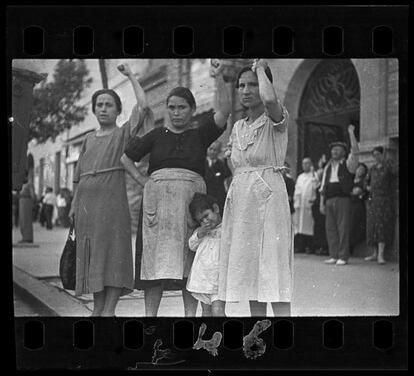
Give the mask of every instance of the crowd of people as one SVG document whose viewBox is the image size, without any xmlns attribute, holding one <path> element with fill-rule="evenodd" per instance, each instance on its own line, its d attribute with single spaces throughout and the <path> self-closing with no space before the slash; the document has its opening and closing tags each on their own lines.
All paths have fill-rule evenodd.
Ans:
<svg viewBox="0 0 414 376">
<path fill-rule="evenodd" d="M 127 64 L 118 68 L 130 81 L 136 97 L 136 102 L 129 120 L 119 128 L 116 122 L 122 110 L 121 100 L 115 91 L 107 89 L 97 91 L 92 98 L 92 110 L 100 127 L 87 136 L 82 146 L 74 179 L 74 195 L 70 216 L 74 219 L 77 249 L 76 282 L 75 294 L 92 293 L 94 298 L 93 316 L 113 316 L 119 297 L 136 289 L 144 289 L 145 316 L 156 316 L 164 290 L 182 289 L 185 316 L 194 316 L 200 300 L 204 315 L 225 316 L 225 302 L 249 300 L 252 316 L 266 315 L 266 302 L 271 302 L 275 315 L 289 315 L 292 290 L 293 233 L 289 203 L 283 175 L 287 141 L 287 111 L 280 103 L 272 83 L 272 73 L 264 60 L 260 59 L 238 72 L 237 87 L 241 103 L 248 116 L 233 125 L 225 162 L 219 158 L 221 146 L 217 141 L 226 128 L 231 110 L 230 90 L 223 77 L 223 66 L 219 60 L 212 60 L 211 74 L 216 79 L 217 95 L 215 111 L 197 128 L 192 127 L 192 118 L 196 109 L 196 99 L 187 87 L 172 88 L 165 100 L 169 120 L 164 127 L 154 129 L 152 113 L 142 88 Z M 135 282 L 133 276 L 130 221 L 124 176 L 126 172 L 144 187 L 136 243 Z M 144 177 L 134 164 L 149 155 L 148 175 Z M 140 132 L 141 128 L 152 122 L 151 131 Z"/>
<path fill-rule="evenodd" d="M 265 60 L 257 58 L 253 64 L 240 70 L 236 80 L 238 96 L 247 116 L 232 125 L 229 141 L 224 149 L 218 139 L 228 126 L 231 109 L 231 92 L 223 77 L 223 66 L 219 60 L 212 60 L 211 75 L 216 79 L 217 95 L 215 111 L 196 128 L 192 127 L 192 118 L 196 110 L 196 99 L 187 87 L 174 87 L 165 99 L 168 122 L 164 127 L 154 127 L 154 118 L 141 85 L 127 64 L 118 67 L 119 71 L 130 80 L 137 101 L 128 121 L 119 128 L 116 121 L 123 109 L 118 93 L 110 89 L 99 90 L 92 95 L 92 110 L 99 126 L 96 131 L 89 133 L 83 143 L 74 177 L 74 200 L 63 191 L 56 198 L 49 188 L 42 200 L 43 222 L 51 229 L 51 212 L 57 207 L 60 225 L 66 226 L 74 220 L 76 240 L 76 296 L 92 292 L 94 304 L 92 316 L 114 316 L 119 297 L 136 289 L 144 290 L 145 316 L 157 316 L 164 290 L 181 290 L 185 316 L 195 316 L 199 301 L 203 316 L 225 316 L 226 302 L 249 301 L 251 316 L 266 316 L 266 305 L 270 302 L 275 316 L 289 316 L 291 309 L 294 251 L 329 255 L 328 264 L 346 265 L 352 249 L 368 235 L 368 244 L 373 247 L 373 255 L 366 259 L 383 263 L 385 245 L 391 242 L 390 224 L 393 219 L 391 191 L 394 171 L 384 159 L 381 147 L 374 150 L 375 164 L 369 171 L 365 165 L 358 162 L 358 146 L 352 124 L 348 129 L 351 148 L 348 153 L 347 143 L 337 142 L 330 145 L 330 159 L 322 156 L 315 171 L 311 158 L 303 158 L 301 172 L 295 182 L 286 163 L 288 113 L 280 101 L 273 85 L 273 75 Z M 132 259 L 131 224 L 125 180 L 126 172 L 144 189 L 137 231 L 135 266 Z M 142 175 L 135 164 L 149 156 L 148 175 Z M 27 188 L 23 195 L 30 195 L 31 189 Z"/>
<path fill-rule="evenodd" d="M 357 145 L 353 132 L 353 127 L 349 126 L 349 132 L 351 143 L 351 150 L 346 160 L 347 144 L 340 142 L 330 144 L 331 158 L 328 162 L 324 154 L 318 162 L 318 171 L 314 170 L 311 158 L 304 158 L 302 162 L 302 173 L 297 177 L 294 192 L 295 252 L 330 256 L 325 262 L 329 264 L 346 265 L 350 256 L 361 243 L 369 246 L 372 250 L 372 255 L 365 258 L 366 261 L 376 261 L 380 264 L 386 264 L 384 254 L 386 246 L 391 246 L 394 238 L 396 177 L 397 173 L 391 162 L 385 159 L 383 147 L 375 147 L 372 152 L 375 162 L 369 170 L 366 164 L 357 161 Z"/>
<path fill-rule="evenodd" d="M 19 227 L 22 237 L 19 243 L 33 243 L 34 239 L 33 234 L 33 222 L 39 222 L 41 226 L 51 231 L 55 225 L 66 228 L 70 227 L 70 223 L 69 212 L 71 207 L 72 193 L 68 188 L 60 188 L 56 197 L 51 187 L 47 187 L 43 195 L 39 199 L 36 195 L 33 184 L 28 178 L 28 174 L 26 174 L 26 181 L 23 185 L 21 191 L 12 191 L 12 222 L 14 227 Z"/>
</svg>

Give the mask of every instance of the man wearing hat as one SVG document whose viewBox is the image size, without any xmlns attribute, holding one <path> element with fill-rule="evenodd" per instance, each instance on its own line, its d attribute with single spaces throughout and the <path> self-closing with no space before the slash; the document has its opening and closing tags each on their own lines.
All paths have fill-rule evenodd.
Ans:
<svg viewBox="0 0 414 376">
<path fill-rule="evenodd" d="M 354 133 L 355 127 L 349 124 L 348 131 L 350 140 L 351 148 L 348 158 L 345 159 L 347 152 L 347 145 L 343 142 L 338 141 L 330 144 L 331 158 L 324 169 L 320 191 L 321 193 L 320 210 L 322 214 L 326 215 L 326 232 L 330 258 L 324 262 L 328 264 L 345 265 L 348 263 L 349 253 L 350 219 L 350 194 L 352 190 L 354 177 L 359 161 L 358 155 L 359 150 L 357 141 Z"/>
</svg>

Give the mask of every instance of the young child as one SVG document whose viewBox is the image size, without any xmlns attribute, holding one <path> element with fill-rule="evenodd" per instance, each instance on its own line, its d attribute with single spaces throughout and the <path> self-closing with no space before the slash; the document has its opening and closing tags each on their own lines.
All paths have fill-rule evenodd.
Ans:
<svg viewBox="0 0 414 376">
<path fill-rule="evenodd" d="M 225 316 L 221 305 L 219 304 L 218 295 L 218 270 L 219 252 L 221 233 L 221 216 L 217 200 L 213 197 L 205 194 L 195 193 L 189 207 L 190 213 L 199 226 L 194 232 L 189 240 L 189 246 L 190 250 L 196 252 L 187 283 L 187 289 L 195 298 L 201 302 L 202 308 L 202 316 Z"/>
</svg>

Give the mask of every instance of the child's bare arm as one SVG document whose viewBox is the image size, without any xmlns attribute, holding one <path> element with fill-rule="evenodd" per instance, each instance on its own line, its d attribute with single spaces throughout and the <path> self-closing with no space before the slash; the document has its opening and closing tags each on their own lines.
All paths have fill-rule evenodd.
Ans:
<svg viewBox="0 0 414 376">
<path fill-rule="evenodd" d="M 200 228 L 197 228 L 193 233 L 189 239 L 189 249 L 194 252 L 196 251 L 201 242 L 201 238 L 198 237 L 198 233 Z"/>
</svg>

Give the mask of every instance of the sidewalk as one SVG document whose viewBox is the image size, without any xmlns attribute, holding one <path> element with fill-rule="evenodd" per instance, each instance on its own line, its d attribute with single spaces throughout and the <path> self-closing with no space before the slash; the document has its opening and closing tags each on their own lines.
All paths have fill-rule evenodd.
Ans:
<svg viewBox="0 0 414 376">
<path fill-rule="evenodd" d="M 366 262 L 361 258 L 351 258 L 348 266 L 324 265 L 324 256 L 297 254 L 294 263 L 294 288 L 292 306 L 292 316 L 336 316 L 399 315 L 399 264 L 389 263 L 381 266 L 373 262 Z M 26 285 L 26 290 L 35 290 L 36 294 L 44 290 L 44 301 L 53 306 L 55 299 L 60 313 L 64 312 L 66 316 L 88 316 L 92 310 L 93 303 L 91 294 L 76 298 L 72 291 L 63 290 L 58 274 L 60 256 L 66 240 L 68 230 L 57 227 L 50 231 L 42 228 L 37 222 L 34 226 L 35 241 L 40 248 L 13 248 L 14 281 Z M 144 316 L 144 308 L 143 291 L 136 291 L 121 298 L 116 311 L 117 316 L 139 317 Z M 159 310 L 159 316 L 184 316 L 181 291 L 165 292 Z M 226 314 L 230 316 L 250 316 L 248 302 L 241 303 L 227 303 Z M 13 244 L 21 238 L 18 229 L 13 229 Z M 198 307 L 197 316 L 201 316 L 201 307 Z M 268 316 L 272 309 L 268 306 Z M 134 249 L 135 236 L 132 241 Z"/>
</svg>

